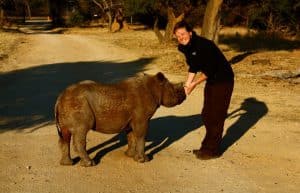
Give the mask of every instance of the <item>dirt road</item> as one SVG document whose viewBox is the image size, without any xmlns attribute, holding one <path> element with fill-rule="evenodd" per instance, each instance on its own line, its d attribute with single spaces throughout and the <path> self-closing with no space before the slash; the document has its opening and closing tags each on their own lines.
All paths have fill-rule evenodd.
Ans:
<svg viewBox="0 0 300 193">
<path fill-rule="evenodd" d="M 74 35 L 70 34 L 56 35 L 40 34 L 42 35 L 28 35 L 4 65 L 5 72 L 0 75 L 1 94 L 0 99 L 0 192 L 11 193 L 80 193 L 84 192 L 93 193 L 154 193 L 213 193 L 217 192 L 236 193 L 284 193 L 295 193 L 300 191 L 300 91 L 299 86 L 289 86 L 273 83 L 256 82 L 237 76 L 235 88 L 229 112 L 229 117 L 226 121 L 222 146 L 224 153 L 221 158 L 207 161 L 197 160 L 190 151 L 199 147 L 205 133 L 199 113 L 202 107 L 202 94 L 203 85 L 196 89 L 181 106 L 173 108 L 160 108 L 151 120 L 146 151 L 152 158 L 150 162 L 140 164 L 125 156 L 126 143 L 124 135 L 107 135 L 93 132 L 89 133 L 87 147 L 91 156 L 97 163 L 96 167 L 83 168 L 77 164 L 73 166 L 59 166 L 60 154 L 58 150 L 56 129 L 53 123 L 53 106 L 59 92 L 71 83 L 86 79 L 107 82 L 118 81 L 141 72 L 155 73 L 160 71 L 159 67 L 152 64 L 152 58 L 142 58 L 142 53 L 125 49 L 99 39 L 92 35 Z M 183 72 L 182 75 L 166 74 L 174 82 L 183 81 L 185 77 Z M 73 159 L 77 156 L 72 152 Z"/>
</svg>

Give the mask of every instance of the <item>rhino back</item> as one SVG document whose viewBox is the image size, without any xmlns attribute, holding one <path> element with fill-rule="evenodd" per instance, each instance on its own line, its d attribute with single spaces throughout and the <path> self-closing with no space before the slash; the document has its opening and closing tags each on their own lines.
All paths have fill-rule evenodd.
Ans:
<svg viewBox="0 0 300 193">
<path fill-rule="evenodd" d="M 153 101 L 152 93 L 151 92 L 145 83 L 145 80 L 135 79 L 129 79 L 122 82 L 113 84 L 103 84 L 99 83 L 90 85 L 84 85 L 85 89 L 85 96 L 93 111 L 96 119 L 96 130 L 106 133 L 114 133 L 118 132 L 123 129 L 129 125 L 130 121 L 134 120 L 138 118 L 144 120 L 148 120 L 153 114 L 157 108 L 156 104 Z"/>
<path fill-rule="evenodd" d="M 103 84 L 99 83 L 88 86 L 87 92 L 85 94 L 89 102 L 94 106 L 104 108 L 101 110 L 108 111 L 112 110 L 117 109 L 120 111 L 126 110 L 124 111 L 132 112 L 137 109 L 140 108 L 147 110 L 147 107 L 153 106 L 153 102 L 154 98 L 153 98 L 151 90 L 149 89 L 146 77 L 145 78 L 133 77 L 135 78 L 130 78 L 126 80 L 119 83 L 109 84 Z"/>
</svg>

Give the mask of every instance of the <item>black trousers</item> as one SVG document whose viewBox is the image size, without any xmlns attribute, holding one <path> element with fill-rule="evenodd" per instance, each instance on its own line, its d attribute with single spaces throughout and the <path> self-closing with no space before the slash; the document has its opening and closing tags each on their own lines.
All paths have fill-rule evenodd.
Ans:
<svg viewBox="0 0 300 193">
<path fill-rule="evenodd" d="M 204 103 L 201 115 L 204 125 L 206 129 L 206 134 L 204 140 L 202 141 L 202 145 L 200 149 L 203 153 L 213 154 L 219 154 L 219 148 L 222 138 L 223 131 L 224 127 L 224 124 L 229 106 L 234 85 L 234 81 L 230 82 L 218 83 L 212 84 L 206 83 L 204 90 Z"/>
</svg>

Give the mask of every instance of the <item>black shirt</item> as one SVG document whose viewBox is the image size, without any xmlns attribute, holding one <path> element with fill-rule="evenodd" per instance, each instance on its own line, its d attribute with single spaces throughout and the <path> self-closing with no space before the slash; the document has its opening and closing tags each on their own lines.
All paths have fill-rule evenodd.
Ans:
<svg viewBox="0 0 300 193">
<path fill-rule="evenodd" d="M 211 41 L 207 39 L 203 38 L 199 36 L 193 31 L 190 42 L 186 45 L 179 45 L 178 48 L 186 57 L 186 61 L 189 67 L 189 72 L 196 73 L 200 71 L 207 76 L 207 84 L 211 84 L 219 82 L 226 82 L 233 81 L 234 77 L 233 71 L 230 65 L 225 57 L 217 46 Z"/>
</svg>

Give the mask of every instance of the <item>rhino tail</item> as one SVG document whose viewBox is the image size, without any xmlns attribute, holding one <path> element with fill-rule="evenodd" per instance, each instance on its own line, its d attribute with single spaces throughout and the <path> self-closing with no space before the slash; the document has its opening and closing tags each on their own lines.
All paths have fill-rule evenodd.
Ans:
<svg viewBox="0 0 300 193">
<path fill-rule="evenodd" d="M 59 112 L 58 108 L 60 101 L 61 96 L 59 96 L 55 105 L 55 119 L 57 131 L 60 139 L 60 143 L 70 143 L 71 139 L 71 133 L 67 128 L 63 127 L 61 127 L 61 125 L 59 121 Z"/>
<path fill-rule="evenodd" d="M 57 131 L 60 138 L 62 139 L 63 137 L 62 131 L 60 127 L 58 116 L 59 116 L 58 107 L 59 99 L 60 101 L 60 96 L 59 96 L 55 105 L 55 114 L 54 112 L 55 116 L 55 119 Z"/>
</svg>

